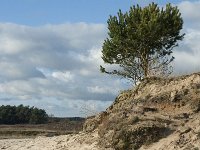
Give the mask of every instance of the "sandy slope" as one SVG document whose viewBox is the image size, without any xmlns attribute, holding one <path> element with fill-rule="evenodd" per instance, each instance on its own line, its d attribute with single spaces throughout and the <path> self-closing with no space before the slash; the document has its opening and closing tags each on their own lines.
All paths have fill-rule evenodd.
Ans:
<svg viewBox="0 0 200 150">
<path fill-rule="evenodd" d="M 38 137 L 34 139 L 8 139 L 0 140 L 0 149 L 15 150 L 99 150 L 98 146 L 97 145 L 97 140 L 98 136 L 97 132 L 93 132 L 88 134 L 82 133 L 74 135 L 67 135 L 51 137 Z"/>
<path fill-rule="evenodd" d="M 194 74 L 171 78 L 162 78 L 154 77 L 148 78 L 132 89 L 123 92 L 118 96 L 110 107 L 100 114 L 92 118 L 87 119 L 84 125 L 84 131 L 92 131 L 97 128 L 99 132 L 99 144 L 103 147 L 114 147 L 115 149 L 126 150 L 140 149 L 141 150 L 200 150 L 200 73 L 194 73 Z"/>
</svg>

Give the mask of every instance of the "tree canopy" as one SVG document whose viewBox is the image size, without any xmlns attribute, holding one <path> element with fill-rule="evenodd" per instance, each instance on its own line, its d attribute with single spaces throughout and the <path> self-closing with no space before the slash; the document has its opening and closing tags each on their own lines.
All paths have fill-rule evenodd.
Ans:
<svg viewBox="0 0 200 150">
<path fill-rule="evenodd" d="M 46 114 L 45 110 L 36 108 L 37 107 L 22 106 L 24 105 L 14 106 L 6 105 L 8 106 L 1 105 L 3 106 L 0 106 L 0 124 L 38 124 L 47 123 L 48 119 L 48 115 Z"/>
<path fill-rule="evenodd" d="M 116 16 L 110 16 L 107 22 L 108 24 L 108 38 L 104 41 L 102 49 L 102 57 L 103 61 L 107 64 L 113 64 L 117 65 L 117 69 L 115 69 L 108 71 L 102 66 L 100 66 L 100 69 L 103 73 L 114 74 L 130 79 L 135 82 L 139 81 L 149 76 L 156 75 L 160 75 L 167 74 L 171 73 L 170 66 L 169 64 L 173 61 L 174 57 L 172 55 L 172 49 L 178 45 L 178 41 L 183 40 L 184 34 L 179 33 L 183 24 L 183 20 L 180 13 L 178 8 L 174 7 L 170 4 L 167 4 L 165 8 L 159 8 L 157 4 L 152 3 L 145 7 L 141 7 L 138 5 L 130 7 L 130 11 L 123 13 L 120 9 Z"/>
</svg>

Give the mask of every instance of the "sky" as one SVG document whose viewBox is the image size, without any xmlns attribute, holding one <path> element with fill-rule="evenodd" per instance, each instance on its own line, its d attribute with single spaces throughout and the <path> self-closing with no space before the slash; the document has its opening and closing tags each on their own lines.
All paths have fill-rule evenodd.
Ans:
<svg viewBox="0 0 200 150">
<path fill-rule="evenodd" d="M 142 6 L 147 6 L 152 0 L 147 0 L 143 1 L 139 0 L 61 0 L 0 0 L 0 105 L 17 105 L 21 104 L 38 107 L 38 108 L 45 109 L 48 114 L 61 117 L 69 117 L 80 116 L 85 117 L 106 109 L 114 100 L 117 95 L 122 91 L 132 87 L 132 84 L 127 81 L 115 76 L 111 76 L 100 73 L 99 66 L 103 64 L 101 57 L 101 51 L 103 42 L 107 35 L 107 20 L 110 15 L 115 15 L 120 8 L 124 13 L 133 5 L 138 4 Z M 178 7 L 184 20 L 184 24 L 182 32 L 186 33 L 184 40 L 174 50 L 173 55 L 176 59 L 173 63 L 174 69 L 174 75 L 179 74 L 186 74 L 200 71 L 200 13 L 198 13 L 200 9 L 200 0 L 188 1 L 181 0 L 161 1 L 153 1 L 163 7 L 168 1 Z"/>
</svg>

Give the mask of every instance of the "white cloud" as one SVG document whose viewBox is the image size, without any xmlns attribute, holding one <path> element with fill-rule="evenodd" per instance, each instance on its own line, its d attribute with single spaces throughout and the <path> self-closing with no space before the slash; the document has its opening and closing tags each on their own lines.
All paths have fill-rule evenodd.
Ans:
<svg viewBox="0 0 200 150">
<path fill-rule="evenodd" d="M 180 47 L 176 48 L 175 49 L 173 54 L 175 57 L 174 65 L 175 73 L 178 74 L 187 74 L 193 72 L 199 72 L 200 70 L 200 49 L 200 43 L 199 45 L 200 37 L 200 28 L 198 29 L 196 29 L 186 28 L 185 31 L 186 34 L 184 39 L 183 42 L 180 43 Z"/>
<path fill-rule="evenodd" d="M 198 28 L 199 30 L 200 26 L 200 22 L 199 21 L 200 17 L 200 13 L 198 13 L 200 9 L 200 2 L 199 0 L 197 1 L 182 1 L 182 2 L 178 4 L 178 8 L 179 8 L 184 20 L 184 27 L 186 28 L 190 27 L 194 28 Z"/>
<path fill-rule="evenodd" d="M 175 61 L 173 62 L 174 68 L 174 73 L 177 74 L 187 74 L 193 72 L 199 72 L 200 70 L 199 63 L 200 65 L 200 47 L 199 43 L 200 37 L 200 14 L 198 13 L 200 9 L 200 2 L 199 0 L 197 1 L 183 1 L 178 4 L 178 8 L 179 8 L 183 18 L 184 23 L 182 33 L 186 33 L 186 34 L 182 42 L 179 42 L 179 47 L 174 48 L 173 52 L 174 50 L 173 56 L 175 56 Z"/>
<path fill-rule="evenodd" d="M 79 71 L 81 76 L 88 76 L 92 74 L 92 72 L 86 68 L 87 69 L 82 68 L 84 69 L 80 69 L 80 71 Z"/>
<path fill-rule="evenodd" d="M 73 80 L 73 76 L 70 72 L 66 71 L 64 72 L 56 71 L 58 72 L 54 72 L 52 73 L 52 77 L 53 77 L 57 79 L 62 81 L 67 82 L 71 80 Z"/>
<path fill-rule="evenodd" d="M 0 38 L 0 48 L 1 52 L 0 50 L 1 53 L 10 54 L 14 54 L 19 52 L 24 49 L 25 45 L 23 45 L 22 41 L 16 40 L 17 39 L 12 39 L 8 37 L 2 37 L 4 38 Z"/>
<path fill-rule="evenodd" d="M 189 46 L 189 49 L 193 51 L 192 52 L 196 55 L 199 55 L 200 53 L 200 43 L 199 45 L 200 37 L 200 27 L 199 30 L 195 29 L 188 29 L 186 32 L 186 34 L 184 42 L 185 45 Z"/>
<path fill-rule="evenodd" d="M 192 21 L 198 21 L 196 20 L 200 18 L 200 13 L 197 13 L 200 8 L 200 1 L 184 1 L 182 2 L 178 5 L 181 12 L 184 18 L 188 20 L 188 19 Z"/>
<path fill-rule="evenodd" d="M 23 79 L 35 77 L 39 77 L 44 78 L 44 76 L 41 72 L 36 69 L 35 68 L 32 64 L 27 64 L 19 63 L 18 60 L 13 60 L 16 58 L 11 57 L 11 59 L 8 57 L 7 56 L 5 60 L 2 58 L 0 62 L 0 71 L 1 69 L 0 77 L 5 80 L 10 80 Z"/>
<path fill-rule="evenodd" d="M 90 93 L 94 93 L 105 94 L 110 93 L 116 95 L 114 94 L 118 94 L 117 93 L 116 89 L 112 89 L 111 87 L 106 87 L 92 86 L 93 87 L 89 87 L 87 88 Z"/>
<path fill-rule="evenodd" d="M 64 114 L 67 116 L 79 115 L 76 112 L 80 105 L 88 101 L 98 103 L 97 109 L 100 110 L 105 109 L 106 105 L 112 101 L 120 89 L 122 89 L 123 85 L 115 79 L 104 75 L 99 72 L 99 66 L 102 62 L 101 57 L 101 47 L 106 35 L 106 26 L 102 24 L 95 24 L 79 23 L 71 24 L 69 23 L 57 25 L 46 25 L 38 27 L 33 27 L 7 23 L 0 23 L 0 31 L 1 35 L 0 40 L 0 101 L 1 104 L 21 104 L 19 103 L 38 106 L 48 109 L 48 113 L 55 113 L 58 115 L 63 116 L 61 113 L 67 112 L 71 114 Z M 115 88 L 109 90 L 108 86 L 115 84 Z M 89 87 L 93 90 L 89 92 L 87 87 Z M 55 110 L 60 109 L 61 111 Z"/>
</svg>

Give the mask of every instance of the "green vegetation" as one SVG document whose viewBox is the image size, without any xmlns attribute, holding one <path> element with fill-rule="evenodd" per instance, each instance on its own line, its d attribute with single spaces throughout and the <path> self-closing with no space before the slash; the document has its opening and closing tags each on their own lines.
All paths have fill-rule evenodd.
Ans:
<svg viewBox="0 0 200 150">
<path fill-rule="evenodd" d="M 48 121 L 48 116 L 45 111 L 46 110 L 35 108 L 37 107 L 22 106 L 24 105 L 14 106 L 6 105 L 8 106 L 1 105 L 3 106 L 0 106 L 0 124 L 40 124 L 47 123 Z"/>
<path fill-rule="evenodd" d="M 170 65 L 174 58 L 173 56 L 170 56 L 174 47 L 178 46 L 177 42 L 183 39 L 184 35 L 180 33 L 181 28 L 182 30 L 183 21 L 180 13 L 177 7 L 174 7 L 169 4 L 167 4 L 165 8 L 159 8 L 157 4 L 152 3 L 147 6 L 143 8 L 138 5 L 130 8 L 129 12 L 123 13 L 120 9 L 117 16 L 110 16 L 107 22 L 108 24 L 108 38 L 104 41 L 102 53 L 103 54 L 102 58 L 106 64 L 111 64 L 117 66 L 117 70 L 115 69 L 108 72 L 103 66 L 99 66 L 102 73 L 113 74 L 121 76 L 130 79 L 134 82 L 140 81 L 144 78 L 154 75 L 154 76 L 167 75 L 172 72 L 172 68 Z"/>
</svg>

